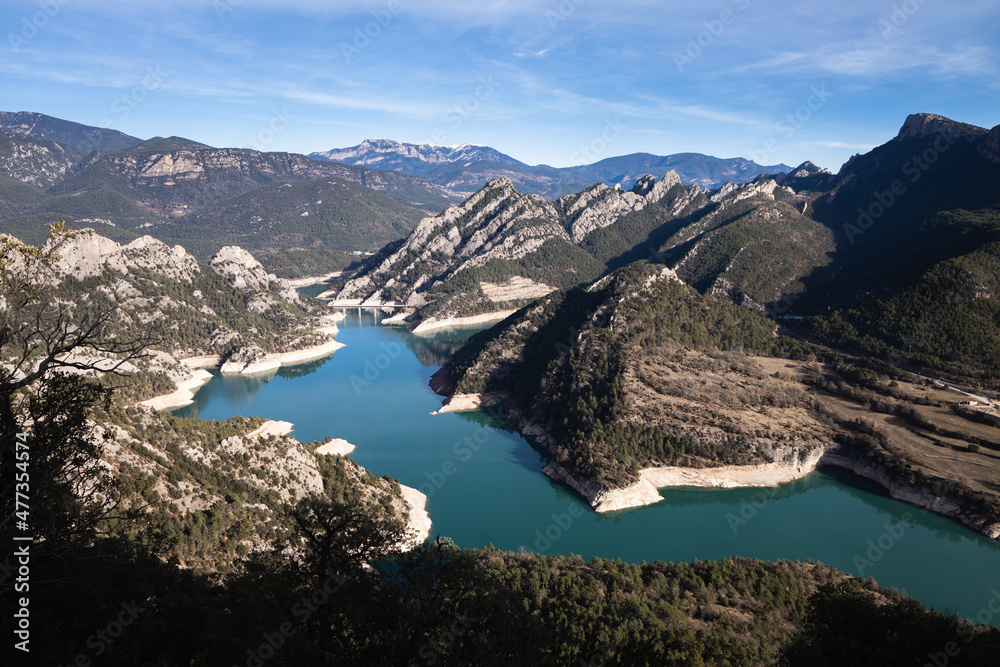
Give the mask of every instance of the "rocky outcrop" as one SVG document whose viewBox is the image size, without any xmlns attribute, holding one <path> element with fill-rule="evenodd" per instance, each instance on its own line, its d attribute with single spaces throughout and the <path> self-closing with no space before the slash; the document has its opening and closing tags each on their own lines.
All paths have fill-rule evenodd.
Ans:
<svg viewBox="0 0 1000 667">
<path fill-rule="evenodd" d="M 239 289 L 267 290 L 273 282 L 277 282 L 277 278 L 267 272 L 259 262 L 247 251 L 237 246 L 227 246 L 220 249 L 211 260 L 210 264 L 211 268 L 228 279 L 232 286 Z"/>
<path fill-rule="evenodd" d="M 895 139 L 900 140 L 915 138 L 923 138 L 934 135 L 942 134 L 956 138 L 974 139 L 986 134 L 988 130 L 976 126 L 958 122 L 939 115 L 927 113 L 917 113 L 908 116 Z"/>
<path fill-rule="evenodd" d="M 648 175 L 640 178 L 630 192 L 600 184 L 550 203 L 538 195 L 519 193 L 510 180 L 503 178 L 493 180 L 459 206 L 450 207 L 438 216 L 424 218 L 406 240 L 389 252 L 373 259 L 345 284 L 333 301 L 337 305 L 401 305 L 418 310 L 436 301 L 451 281 L 468 279 L 462 273 L 495 262 L 514 263 L 532 255 L 549 243 L 581 244 L 592 232 L 617 223 L 625 216 L 660 202 L 681 183 L 675 172 L 669 172 L 659 181 Z M 508 277 L 501 282 L 481 280 L 477 285 L 463 286 L 465 298 L 439 308 L 444 314 L 434 313 L 439 320 L 465 316 L 486 310 L 503 311 L 503 304 L 537 298 L 555 289 L 524 268 L 521 274 Z M 670 215 L 676 215 L 689 206 L 701 190 L 690 185 L 671 204 Z"/>
<path fill-rule="evenodd" d="M 281 366 L 280 361 L 274 356 L 255 345 L 247 345 L 237 349 L 226 359 L 220 367 L 220 371 L 224 374 L 251 374 L 264 373 L 275 370 Z"/>
<path fill-rule="evenodd" d="M 650 204 L 660 201 L 673 186 L 682 184 L 679 177 L 674 171 L 669 171 L 659 183 L 650 174 L 639 178 L 631 191 L 623 193 L 620 188 L 611 188 L 602 183 L 591 187 L 579 194 L 568 195 L 558 200 L 557 205 L 564 217 L 574 243 L 579 243 L 593 231 L 612 225 L 624 215 L 641 210 Z"/>
<path fill-rule="evenodd" d="M 80 279 L 99 275 L 109 270 L 127 274 L 134 268 L 142 268 L 172 279 L 190 283 L 200 270 L 197 260 L 178 245 L 171 247 L 150 236 L 143 236 L 124 246 L 98 234 L 95 230 L 89 228 L 75 231 L 72 236 L 58 247 L 59 260 L 53 268 L 58 279 L 69 276 Z"/>
<path fill-rule="evenodd" d="M 47 188 L 69 175 L 80 154 L 69 147 L 53 143 L 43 143 L 24 138 L 0 134 L 0 173 L 18 181 L 42 188 Z"/>
<path fill-rule="evenodd" d="M 348 282 L 336 297 L 335 303 L 356 302 L 360 305 L 381 305 L 385 302 L 384 291 L 391 287 L 408 306 L 424 305 L 414 300 L 419 290 L 427 290 L 446 276 L 451 277 L 469 268 L 482 265 L 494 259 L 516 260 L 536 250 L 550 238 L 569 239 L 554 206 L 537 195 L 525 195 L 517 192 L 508 179 L 498 179 L 490 183 L 460 206 L 451 207 L 438 216 L 423 219 L 409 237 L 396 251 L 368 266 Z"/>
</svg>

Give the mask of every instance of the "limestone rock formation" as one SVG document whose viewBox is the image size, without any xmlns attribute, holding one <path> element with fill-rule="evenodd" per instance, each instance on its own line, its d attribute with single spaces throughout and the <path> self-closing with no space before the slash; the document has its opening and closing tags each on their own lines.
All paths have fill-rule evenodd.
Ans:
<svg viewBox="0 0 1000 667">
<path fill-rule="evenodd" d="M 171 247 L 151 236 L 143 236 L 124 246 L 102 236 L 91 228 L 75 231 L 73 236 L 58 248 L 59 262 L 54 266 L 58 277 L 69 276 L 79 279 L 99 275 L 109 269 L 126 275 L 134 267 L 142 268 L 189 284 L 200 270 L 198 262 L 179 245 Z"/>
</svg>

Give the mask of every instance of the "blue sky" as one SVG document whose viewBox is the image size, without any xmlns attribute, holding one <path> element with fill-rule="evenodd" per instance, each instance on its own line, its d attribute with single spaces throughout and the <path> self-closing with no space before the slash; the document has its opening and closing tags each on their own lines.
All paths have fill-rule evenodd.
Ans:
<svg viewBox="0 0 1000 667">
<path fill-rule="evenodd" d="M 836 172 L 844 161 L 892 138 L 909 112 L 930 112 L 988 127 L 1000 124 L 1000 4 L 994 0 L 854 0 L 765 3 L 761 0 L 721 0 L 701 3 L 575 0 L 446 1 L 384 0 L 177 0 L 152 2 L 112 0 L 6 0 L 0 9 L 4 32 L 0 48 L 1 110 L 36 111 L 87 124 L 109 126 L 139 137 L 178 135 L 216 146 L 242 146 L 304 153 L 354 145 L 366 138 L 389 138 L 410 143 L 487 144 L 526 162 L 567 166 L 638 151 L 665 154 L 688 151 L 795 165 L 807 159 Z"/>
</svg>

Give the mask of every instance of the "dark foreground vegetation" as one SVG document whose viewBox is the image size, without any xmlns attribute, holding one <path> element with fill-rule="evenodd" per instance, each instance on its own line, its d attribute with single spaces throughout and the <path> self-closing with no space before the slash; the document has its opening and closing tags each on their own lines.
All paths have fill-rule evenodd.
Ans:
<svg viewBox="0 0 1000 667">
<path fill-rule="evenodd" d="M 177 568 L 146 553 L 121 553 L 122 544 L 100 543 L 59 558 L 40 559 L 35 575 L 40 584 L 32 596 L 32 664 L 164 665 L 923 665 L 933 656 L 958 651 L 948 665 L 991 665 L 1000 647 L 1000 630 L 975 629 L 961 620 L 926 611 L 913 600 L 881 591 L 869 581 L 846 579 L 843 574 L 820 565 L 735 559 L 716 563 L 634 565 L 617 561 L 459 549 L 441 539 L 374 571 L 363 569 L 363 559 L 350 555 L 350 537 L 330 549 L 309 549 L 298 562 L 274 553 L 259 555 L 223 582 Z M 368 535 L 376 517 L 354 515 L 352 528 Z"/>
</svg>

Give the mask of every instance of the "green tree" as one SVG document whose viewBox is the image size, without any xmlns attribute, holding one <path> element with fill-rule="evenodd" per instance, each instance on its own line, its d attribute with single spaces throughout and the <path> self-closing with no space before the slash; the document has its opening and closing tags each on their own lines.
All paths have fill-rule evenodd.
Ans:
<svg viewBox="0 0 1000 667">
<path fill-rule="evenodd" d="M 104 446 L 87 420 L 107 400 L 111 389 L 100 385 L 93 376 L 103 374 L 121 374 L 126 364 L 140 356 L 152 340 L 148 334 L 129 340 L 117 340 L 109 329 L 117 314 L 113 306 L 93 306 L 54 298 L 52 285 L 56 282 L 53 271 L 60 247 L 72 236 L 61 223 L 52 226 L 49 242 L 41 250 L 5 235 L 0 238 L 0 499 L 0 529 L 8 534 L 22 518 L 36 537 L 36 551 L 58 552 L 75 545 L 87 544 L 98 533 L 122 528 L 114 479 L 100 461 Z M 29 513 L 15 516 L 18 499 Z"/>
</svg>

